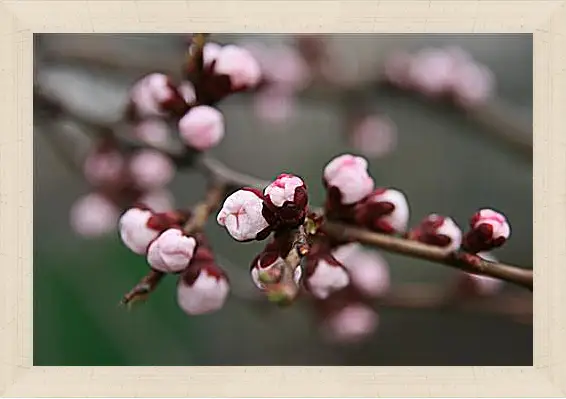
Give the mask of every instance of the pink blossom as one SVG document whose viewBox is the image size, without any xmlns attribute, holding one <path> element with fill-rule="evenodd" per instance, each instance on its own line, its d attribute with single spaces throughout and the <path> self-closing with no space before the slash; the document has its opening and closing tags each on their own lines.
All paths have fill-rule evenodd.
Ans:
<svg viewBox="0 0 566 399">
<path fill-rule="evenodd" d="M 327 298 L 333 293 L 346 287 L 350 282 L 350 278 L 344 266 L 331 257 L 325 257 L 318 260 L 314 266 L 314 270 L 310 270 L 306 278 L 306 284 L 308 289 L 316 298 L 323 299 Z"/>
<path fill-rule="evenodd" d="M 404 194 L 400 190 L 379 188 L 377 189 L 361 203 L 357 205 L 356 212 L 356 221 L 360 224 L 372 229 L 380 231 L 389 234 L 397 234 L 405 232 L 409 218 L 409 208 L 407 200 Z"/>
<path fill-rule="evenodd" d="M 471 227 L 475 229 L 480 227 L 484 224 L 491 226 L 492 234 L 491 232 L 492 239 L 496 239 L 501 238 L 508 239 L 510 235 L 510 227 L 505 216 L 502 214 L 491 209 L 482 209 L 475 214 L 472 218 L 471 223 Z"/>
<path fill-rule="evenodd" d="M 125 161 L 122 155 L 117 151 L 112 150 L 110 151 L 94 151 L 87 156 L 84 165 L 84 173 L 86 178 L 91 184 L 96 185 L 112 184 L 118 182 L 122 175 L 125 165 Z"/>
<path fill-rule="evenodd" d="M 153 73 L 144 77 L 134 84 L 132 88 L 130 97 L 132 102 L 135 106 L 136 112 L 143 116 L 157 116 L 165 114 L 162 108 L 163 103 L 173 100 L 176 95 L 175 91 L 171 86 L 169 79 L 166 75 L 159 73 Z"/>
<path fill-rule="evenodd" d="M 340 246 L 333 251 L 333 256 L 348 270 L 353 285 L 364 294 L 373 297 L 383 296 L 390 287 L 390 279 L 388 265 L 385 259 L 376 251 L 366 249 L 361 245 L 357 243 L 351 243 Z"/>
<path fill-rule="evenodd" d="M 196 276 L 192 276 L 192 281 L 187 282 L 185 278 L 181 278 L 177 287 L 177 301 L 182 310 L 189 315 L 200 315 L 214 312 L 222 308 L 228 296 L 230 290 L 229 283 L 223 275 L 218 275 L 215 270 L 204 267 L 196 272 Z"/>
<path fill-rule="evenodd" d="M 332 341 L 338 343 L 352 343 L 360 341 L 374 333 L 378 325 L 378 315 L 368 306 L 361 304 L 351 304 L 332 314 L 326 320 L 324 324 L 324 332 L 327 338 Z"/>
<path fill-rule="evenodd" d="M 417 53 L 411 63 L 409 71 L 409 76 L 413 86 L 424 94 L 434 96 L 445 93 L 449 90 L 452 83 L 453 77 L 454 60 L 449 53 L 441 49 L 424 49 Z"/>
<path fill-rule="evenodd" d="M 148 144 L 158 146 L 163 146 L 167 144 L 169 137 L 170 131 L 169 127 L 165 121 L 160 119 L 146 119 L 136 124 L 133 129 L 133 134 L 139 139 Z"/>
<path fill-rule="evenodd" d="M 130 171 L 134 180 L 138 186 L 144 189 L 154 189 L 162 187 L 169 183 L 172 179 L 174 175 L 174 166 L 171 160 L 160 152 L 155 150 L 141 150 L 132 157 L 130 164 Z"/>
<path fill-rule="evenodd" d="M 250 52 L 244 48 L 232 45 L 223 46 L 215 58 L 214 73 L 221 75 L 225 75 L 229 76 L 232 88 L 235 91 L 254 87 L 261 81 L 261 70 L 259 65 Z"/>
<path fill-rule="evenodd" d="M 277 177 L 278 178 L 265 188 L 264 192 L 264 196 L 270 200 L 273 205 L 280 208 L 286 202 L 293 202 L 295 198 L 296 190 L 301 187 L 304 188 L 304 182 L 299 177 L 289 174 L 282 174 Z"/>
<path fill-rule="evenodd" d="M 254 283 L 259 289 L 264 290 L 266 287 L 266 282 L 276 282 L 281 276 L 281 265 L 285 263 L 284 259 L 279 256 L 273 256 L 271 253 L 266 256 L 259 256 L 255 258 L 250 271 L 251 276 Z M 302 266 L 297 266 L 294 271 L 293 279 L 296 284 L 299 285 L 302 275 Z"/>
<path fill-rule="evenodd" d="M 230 235 L 235 239 L 239 241 L 246 241 L 256 239 L 258 235 L 270 226 L 262 214 L 264 203 L 259 194 L 245 189 L 241 189 L 227 197 L 220 211 L 217 216 L 217 221 L 220 225 L 225 227 Z"/>
<path fill-rule="evenodd" d="M 475 252 L 486 251 L 503 245 L 510 236 L 511 230 L 506 218 L 504 215 L 491 209 L 482 209 L 474 214 L 470 221 L 471 230 L 464 236 L 463 242 L 465 249 L 471 252 Z"/>
<path fill-rule="evenodd" d="M 469 62 L 457 68 L 451 81 L 451 87 L 456 101 L 462 105 L 468 107 L 478 106 L 483 104 L 493 95 L 495 84 L 493 73 L 487 67 L 471 62 Z"/>
<path fill-rule="evenodd" d="M 355 156 L 349 154 L 345 154 L 337 157 L 327 164 L 324 170 L 324 179 L 327 185 L 331 187 L 336 187 L 340 192 L 342 196 L 342 203 L 346 205 L 355 203 L 361 200 L 371 193 L 374 187 L 374 182 L 368 173 L 368 163 L 364 158 Z"/>
<path fill-rule="evenodd" d="M 211 65 L 213 61 L 215 61 L 220 52 L 222 48 L 220 44 L 212 42 L 208 42 L 204 45 L 203 50 L 203 61 L 205 66 L 207 67 Z"/>
<path fill-rule="evenodd" d="M 131 208 L 122 215 L 119 222 L 120 237 L 125 245 L 134 252 L 141 255 L 145 255 L 150 244 L 159 234 L 160 232 L 150 227 L 148 223 L 153 215 L 152 211 L 135 208 Z"/>
<path fill-rule="evenodd" d="M 386 59 L 384 67 L 384 77 L 392 84 L 404 88 L 410 87 L 410 81 L 409 72 L 411 65 L 412 57 L 409 53 L 403 52 L 395 52 Z"/>
<path fill-rule="evenodd" d="M 218 145 L 224 136 L 224 118 L 221 112 L 215 108 L 204 105 L 193 107 L 186 115 L 184 115 L 179 122 L 179 130 L 181 139 L 188 145 L 198 150 L 206 150 Z"/>
<path fill-rule="evenodd" d="M 289 91 L 292 92 L 304 89 L 308 84 L 310 80 L 310 71 L 306 62 L 297 50 L 290 46 L 279 46 L 267 48 L 260 60 L 262 60 L 262 72 L 265 77 L 270 83 Z"/>
<path fill-rule="evenodd" d="M 186 268 L 191 260 L 196 246 L 196 240 L 192 237 L 185 236 L 182 231 L 176 228 L 172 228 L 163 232 L 153 241 L 149 247 L 147 256 L 148 262 L 153 269 L 168 273 L 172 273 L 179 272 Z"/>
<path fill-rule="evenodd" d="M 375 115 L 368 115 L 356 123 L 350 133 L 350 139 L 353 146 L 361 153 L 367 156 L 377 157 L 382 156 L 393 151 L 397 143 L 397 130 L 395 125 L 389 118 Z"/>
<path fill-rule="evenodd" d="M 119 215 L 119 211 L 117 207 L 103 196 L 99 194 L 91 193 L 78 199 L 72 207 L 70 213 L 70 218 L 71 226 L 79 235 L 87 237 L 96 237 L 110 232 L 115 228 Z"/>
<path fill-rule="evenodd" d="M 409 238 L 415 240 L 432 245 L 443 247 L 450 251 L 454 251 L 460 248 L 462 240 L 462 232 L 460 228 L 453 219 L 436 214 L 430 214 L 416 227 L 409 232 Z"/>
<path fill-rule="evenodd" d="M 272 87 L 268 87 L 261 90 L 254 95 L 254 101 L 253 105 L 256 116 L 261 120 L 265 122 L 276 123 L 281 123 L 291 118 L 296 110 L 296 98 L 287 91 Z"/>
<path fill-rule="evenodd" d="M 187 104 L 191 104 L 195 102 L 196 98 L 196 93 L 194 85 L 189 81 L 183 81 L 178 87 L 177 89 L 179 93 L 184 100 Z"/>
</svg>

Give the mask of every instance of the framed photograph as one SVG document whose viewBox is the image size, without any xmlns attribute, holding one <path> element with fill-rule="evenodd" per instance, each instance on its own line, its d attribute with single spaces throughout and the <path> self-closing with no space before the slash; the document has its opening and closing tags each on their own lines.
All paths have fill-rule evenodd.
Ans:
<svg viewBox="0 0 566 399">
<path fill-rule="evenodd" d="M 0 79 L 2 90 L 0 164 L 0 299 L 0 392 L 6 397 L 305 397 L 563 397 L 566 393 L 564 282 L 565 171 L 563 110 L 566 100 L 566 1 L 432 1 L 100 1 L 10 1 L 0 4 Z"/>
</svg>

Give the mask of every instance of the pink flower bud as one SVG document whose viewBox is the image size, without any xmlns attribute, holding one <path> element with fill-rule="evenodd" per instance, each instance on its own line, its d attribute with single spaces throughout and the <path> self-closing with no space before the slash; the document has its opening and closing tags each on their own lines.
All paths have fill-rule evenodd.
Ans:
<svg viewBox="0 0 566 399">
<path fill-rule="evenodd" d="M 352 130 L 349 132 L 351 144 L 361 153 L 367 156 L 376 157 L 382 156 L 393 151 L 397 143 L 397 130 L 395 125 L 389 118 L 373 115 L 369 115 L 356 122 Z"/>
<path fill-rule="evenodd" d="M 409 72 L 411 64 L 412 58 L 410 54 L 405 52 L 395 52 L 386 59 L 384 67 L 384 73 L 385 79 L 393 85 L 403 88 L 407 88 L 410 84 Z"/>
<path fill-rule="evenodd" d="M 263 215 L 271 227 L 276 228 L 281 226 L 290 227 L 294 227 L 303 223 L 306 216 L 308 201 L 308 196 L 306 187 L 304 183 L 299 177 L 289 174 L 280 174 L 275 181 L 265 188 L 264 193 L 264 201 Z"/>
<path fill-rule="evenodd" d="M 376 251 L 365 249 L 362 245 L 355 243 L 350 243 L 339 247 L 334 250 L 332 254 L 348 271 L 353 285 L 365 295 L 372 297 L 379 297 L 384 295 L 388 290 L 390 286 L 390 279 L 388 265 L 385 259 Z"/>
<path fill-rule="evenodd" d="M 162 187 L 169 183 L 172 179 L 174 174 L 174 167 L 172 162 L 169 158 L 158 151 L 152 150 L 141 150 L 132 157 L 130 164 L 130 171 L 134 180 L 138 186 L 144 189 L 153 189 Z"/>
<path fill-rule="evenodd" d="M 208 254 L 200 260 L 198 252 L 202 250 L 200 243 L 192 263 L 184 272 L 178 283 L 177 290 L 177 301 L 182 310 L 189 315 L 199 315 L 211 313 L 217 311 L 223 307 L 230 291 L 229 283 L 224 273 L 219 267 L 215 265 L 212 256 Z M 204 250 L 208 253 L 208 248 Z"/>
<path fill-rule="evenodd" d="M 325 321 L 323 331 L 327 338 L 334 342 L 348 344 L 358 342 L 370 336 L 375 332 L 378 325 L 378 315 L 369 307 L 362 304 L 355 303 L 346 306 L 336 312 L 332 313 Z"/>
<path fill-rule="evenodd" d="M 165 212 L 170 210 L 174 208 L 174 199 L 172 194 L 167 190 L 155 190 L 146 193 L 137 201 L 142 204 L 156 212 Z"/>
<path fill-rule="evenodd" d="M 379 188 L 374 191 L 362 202 L 356 206 L 356 222 L 365 227 L 388 234 L 399 234 L 406 230 L 409 218 L 409 208 L 407 200 L 404 194 L 398 190 Z"/>
<path fill-rule="evenodd" d="M 217 221 L 220 225 L 225 227 L 230 235 L 235 239 L 239 241 L 246 241 L 264 238 L 263 234 L 269 231 L 269 225 L 262 213 L 264 202 L 260 194 L 251 189 L 241 189 L 227 197 L 220 211 L 217 216 Z"/>
<path fill-rule="evenodd" d="M 287 202 L 295 202 L 296 195 L 306 195 L 301 192 L 305 187 L 304 182 L 299 177 L 289 174 L 281 174 L 276 179 L 276 180 L 266 187 L 264 191 L 265 199 L 270 201 L 275 207 L 282 207 Z"/>
<path fill-rule="evenodd" d="M 187 104 L 191 104 L 195 102 L 196 100 L 196 93 L 194 85 L 189 81 L 183 81 L 178 87 L 177 89 L 179 93 L 184 100 Z"/>
<path fill-rule="evenodd" d="M 185 115 L 179 120 L 179 130 L 181 139 L 188 145 L 198 150 L 203 151 L 218 145 L 224 136 L 224 118 L 221 112 L 215 108 L 203 105 L 194 107 Z"/>
<path fill-rule="evenodd" d="M 454 60 L 449 53 L 440 49 L 425 49 L 417 53 L 412 61 L 409 71 L 409 76 L 413 86 L 425 95 L 436 96 L 447 92 L 450 88 L 453 77 Z"/>
<path fill-rule="evenodd" d="M 87 156 L 84 165 L 84 173 L 87 180 L 94 185 L 116 184 L 121 179 L 125 164 L 124 156 L 115 150 L 102 151 L 94 151 Z"/>
<path fill-rule="evenodd" d="M 276 47 L 269 47 L 262 57 L 262 71 L 264 76 L 270 83 L 290 91 L 294 91 L 301 90 L 306 87 L 310 80 L 310 71 L 308 66 L 305 61 L 297 50 L 290 46 L 280 46 Z"/>
<path fill-rule="evenodd" d="M 436 214 L 430 214 L 420 224 L 409 232 L 409 239 L 416 240 L 427 244 L 446 248 L 451 251 L 455 251 L 460 248 L 462 240 L 462 233 L 460 228 L 454 221 L 453 219 Z"/>
<path fill-rule="evenodd" d="M 266 283 L 276 283 L 281 277 L 281 266 L 286 261 L 274 252 L 266 252 L 256 257 L 252 263 L 250 274 L 254 283 L 260 290 L 264 290 L 266 287 Z M 300 266 L 295 268 L 293 277 L 296 284 L 299 285 L 302 275 L 302 267 Z"/>
<path fill-rule="evenodd" d="M 214 73 L 220 75 L 227 75 L 230 79 L 232 90 L 236 91 L 243 90 L 254 87 L 261 81 L 261 70 L 258 63 L 249 51 L 243 48 L 233 45 L 226 45 L 221 48 L 215 59 L 214 69 Z"/>
<path fill-rule="evenodd" d="M 253 103 L 255 115 L 262 121 L 272 123 L 281 123 L 291 118 L 296 110 L 296 100 L 291 94 L 286 91 L 271 87 L 267 87 L 254 95 L 254 103 Z"/>
<path fill-rule="evenodd" d="M 451 89 L 457 102 L 466 107 L 472 107 L 484 104 L 492 95 L 494 91 L 495 83 L 493 74 L 489 69 L 484 66 L 476 64 L 471 61 L 457 68 L 451 81 Z"/>
<path fill-rule="evenodd" d="M 119 212 L 118 208 L 103 196 L 95 193 L 81 197 L 75 203 L 70 210 L 70 217 L 71 227 L 80 235 L 86 237 L 96 237 L 110 232 L 115 228 L 119 216 Z"/>
<path fill-rule="evenodd" d="M 491 209 L 482 209 L 474 214 L 470 221 L 471 230 L 464 236 L 463 243 L 464 249 L 470 252 L 475 253 L 482 251 L 486 251 L 503 245 L 509 237 L 511 232 L 510 227 L 504 215 Z"/>
<path fill-rule="evenodd" d="M 184 270 L 189 264 L 192 258 L 196 246 L 196 242 L 194 238 L 185 236 L 181 230 L 175 228 L 171 228 L 162 233 L 153 241 L 149 247 L 147 256 L 148 262 L 153 269 L 167 273 L 175 273 Z"/>
<path fill-rule="evenodd" d="M 327 299 L 331 294 L 344 288 L 350 283 L 350 278 L 348 273 L 342 264 L 331 255 L 328 254 L 318 259 L 309 259 L 306 270 L 306 277 L 305 286 L 317 299 Z"/>
<path fill-rule="evenodd" d="M 346 205 L 355 203 L 361 200 L 371 193 L 374 187 L 374 182 L 368 173 L 368 163 L 364 158 L 355 156 L 349 154 L 345 154 L 337 157 L 327 164 L 324 170 L 324 178 L 325 184 L 329 187 L 336 187 L 339 191 L 341 195 L 341 202 Z"/>
<path fill-rule="evenodd" d="M 148 144 L 156 146 L 163 146 L 167 144 L 169 138 L 170 130 L 168 125 L 164 120 L 156 119 L 146 119 L 136 124 L 133 129 L 133 133 L 135 137 Z"/>
<path fill-rule="evenodd" d="M 134 113 L 140 117 L 162 116 L 169 112 L 179 112 L 186 108 L 186 104 L 182 97 L 166 75 L 159 73 L 153 73 L 144 77 L 134 84 L 131 91 L 130 98 Z"/>
<path fill-rule="evenodd" d="M 131 208 L 122 215 L 119 222 L 120 235 L 123 242 L 126 246 L 134 252 L 141 255 L 146 254 L 149 244 L 159 235 L 159 231 L 149 226 L 149 222 L 153 215 L 152 211 L 135 208 Z"/>
<path fill-rule="evenodd" d="M 203 50 L 203 59 L 204 65 L 205 67 L 209 67 L 211 65 L 213 61 L 215 61 L 222 48 L 222 46 L 217 43 L 212 42 L 208 42 L 204 45 Z"/>
</svg>

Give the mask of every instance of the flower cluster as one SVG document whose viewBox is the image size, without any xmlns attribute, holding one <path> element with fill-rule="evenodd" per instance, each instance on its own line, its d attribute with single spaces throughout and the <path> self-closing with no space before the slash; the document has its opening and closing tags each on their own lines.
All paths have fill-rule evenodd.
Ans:
<svg viewBox="0 0 566 399">
<path fill-rule="evenodd" d="M 148 207 L 132 207 L 121 216 L 119 224 L 119 232 L 123 243 L 136 254 L 146 256 L 149 267 L 158 272 L 179 275 L 177 290 L 177 301 L 182 310 L 191 315 L 205 314 L 219 310 L 224 304 L 229 293 L 229 282 L 225 273 L 216 263 L 210 246 L 202 233 L 198 233 L 193 236 L 186 235 L 183 226 L 191 215 L 187 213 L 176 211 L 160 213 L 155 212 Z"/>
<path fill-rule="evenodd" d="M 217 217 L 218 223 L 226 228 L 230 235 L 238 241 L 262 240 L 268 237 L 270 233 L 298 227 L 303 224 L 307 213 L 308 197 L 306 186 L 300 177 L 288 174 L 281 174 L 268 186 L 262 191 L 251 188 L 246 188 L 236 191 L 226 199 Z"/>
<path fill-rule="evenodd" d="M 388 116 L 370 113 L 369 114 L 357 115 L 353 116 L 349 123 L 349 127 L 346 131 L 349 142 L 352 147 L 361 154 L 365 156 L 375 158 L 384 156 L 394 151 L 397 145 L 397 126 Z"/>
<path fill-rule="evenodd" d="M 127 115 L 134 125 L 133 135 L 147 143 L 162 145 L 168 142 L 170 130 L 166 120 L 172 120 L 176 123 L 181 141 L 188 147 L 197 151 L 204 151 L 216 146 L 221 142 L 225 133 L 225 126 L 223 114 L 213 105 L 229 95 L 254 88 L 261 82 L 261 70 L 258 63 L 248 50 L 234 45 L 221 45 L 211 42 L 204 45 L 202 53 L 202 70 L 187 70 L 185 80 L 178 83 L 166 75 L 159 73 L 153 73 L 143 77 L 135 83 L 131 91 Z"/>
<path fill-rule="evenodd" d="M 387 262 L 377 253 L 355 243 L 334 242 L 317 233 L 310 236 L 309 249 L 304 255 L 304 263 L 289 264 L 289 256 L 296 247 L 297 228 L 308 224 L 316 218 L 308 209 L 308 195 L 306 186 L 300 177 L 288 174 L 281 174 L 262 191 L 249 188 L 238 190 L 226 199 L 217 217 L 218 223 L 225 228 L 232 237 L 239 241 L 264 240 L 272 233 L 272 237 L 263 250 L 251 262 L 250 272 L 252 281 L 259 289 L 284 302 L 292 300 L 301 290 L 314 300 L 317 311 L 329 320 L 344 311 L 348 305 L 366 315 L 371 315 L 372 319 L 377 317 L 370 304 L 371 300 L 386 294 L 390 284 Z M 328 164 L 325 174 L 330 199 L 336 190 L 343 192 L 347 203 L 344 208 L 349 210 L 351 206 L 359 205 L 360 209 L 353 214 L 369 224 L 367 217 L 361 216 L 361 208 L 373 209 L 375 203 L 379 198 L 370 198 L 374 185 L 373 180 L 367 175 L 359 177 L 355 171 L 351 177 L 347 175 L 348 171 L 341 170 L 343 158 L 339 157 Z M 376 324 L 361 320 L 363 326 L 337 333 L 345 340 L 355 340 L 372 332 Z M 289 273 L 291 282 L 299 288 L 294 292 L 284 281 L 284 273 Z M 361 158 L 352 157 L 353 163 L 360 162 L 367 162 Z M 337 325 L 330 322 L 329 326 Z M 345 162 L 346 168 L 350 162 Z"/>
<path fill-rule="evenodd" d="M 392 54 L 385 63 L 384 72 L 385 79 L 390 83 L 402 89 L 414 90 L 433 98 L 444 96 L 450 97 L 459 104 L 465 107 L 471 107 L 484 104 L 493 94 L 495 84 L 493 74 L 487 67 L 473 60 L 469 54 L 458 48 L 423 48 L 415 54 L 400 52 Z"/>
<path fill-rule="evenodd" d="M 79 199 L 71 210 L 71 225 L 75 231 L 84 236 L 91 237 L 106 233 L 113 229 L 121 212 L 133 204 L 139 203 L 157 210 L 164 210 L 173 208 L 171 195 L 163 188 L 173 179 L 175 168 L 172 159 L 157 149 L 166 148 L 172 143 L 171 122 L 176 125 L 180 141 L 189 149 L 196 151 L 205 151 L 219 144 L 225 133 L 224 115 L 213 104 L 230 94 L 253 88 L 260 82 L 261 72 L 257 62 L 247 50 L 233 45 L 221 46 L 215 43 L 207 43 L 203 49 L 203 70 L 196 76 L 188 70 L 184 81 L 175 82 L 169 76 L 157 72 L 146 75 L 132 85 L 125 113 L 132 126 L 131 133 L 133 137 L 156 149 L 134 151 L 130 148 L 121 148 L 111 134 L 97 143 L 84 162 L 84 176 L 94 189 L 93 193 Z"/>
<path fill-rule="evenodd" d="M 347 154 L 334 158 L 325 168 L 323 181 L 328 193 L 325 207 L 326 213 L 334 219 L 353 224 L 387 234 L 400 234 L 405 232 L 409 218 L 409 207 L 405 195 L 397 189 L 380 187 L 376 188 L 375 184 L 368 171 L 368 162 L 364 158 Z"/>
<path fill-rule="evenodd" d="M 71 225 L 76 232 L 83 236 L 94 237 L 110 232 L 116 225 L 121 209 L 135 203 L 142 203 L 155 209 L 162 210 L 171 209 L 173 200 L 170 194 L 165 188 L 174 176 L 175 168 L 171 159 L 159 151 L 151 150 L 139 150 L 126 153 L 120 150 L 113 139 L 103 139 L 92 149 L 85 159 L 83 170 L 85 178 L 93 188 L 93 192 L 78 199 L 71 209 Z"/>
<path fill-rule="evenodd" d="M 321 219 L 338 221 L 383 234 L 400 236 L 455 252 L 462 247 L 469 253 L 486 259 L 495 260 L 487 251 L 500 246 L 509 237 L 510 229 L 505 217 L 493 210 L 482 209 L 471 217 L 470 230 L 464 234 L 453 219 L 436 214 L 429 215 L 409 230 L 409 207 L 406 196 L 398 189 L 377 187 L 368 170 L 368 161 L 361 157 L 345 153 L 331 160 L 324 169 L 323 180 L 327 193 L 323 217 L 309 210 L 307 189 L 301 178 L 288 174 L 280 175 L 262 191 L 250 188 L 239 189 L 226 199 L 217 217 L 217 221 L 237 241 L 263 240 L 272 234 L 272 238 L 253 260 L 250 268 L 251 278 L 255 285 L 270 296 L 288 304 L 301 291 L 311 298 L 329 338 L 345 342 L 352 342 L 363 338 L 375 331 L 378 318 L 370 302 L 387 294 L 390 284 L 388 264 L 379 253 L 367 249 L 358 243 L 337 241 L 324 235 Z M 460 272 L 455 286 L 465 295 L 490 295 L 496 292 L 501 283 L 492 278 Z M 296 248 L 301 226 L 306 231 L 309 250 L 304 253 L 303 262 L 290 263 L 289 257 Z M 300 288 L 294 292 L 289 284 Z"/>
<path fill-rule="evenodd" d="M 429 215 L 425 218 L 407 234 L 407 238 L 431 245 L 445 248 L 450 251 L 456 251 L 462 248 L 468 252 L 473 253 L 483 259 L 494 262 L 496 258 L 488 251 L 503 245 L 510 236 L 510 228 L 505 216 L 491 209 L 482 209 L 475 213 L 470 219 L 470 229 L 465 235 L 453 219 L 436 214 Z M 502 285 L 502 281 L 491 277 L 460 272 L 456 282 L 455 291 L 457 295 L 465 296 L 469 295 L 476 296 L 494 295 Z"/>
</svg>

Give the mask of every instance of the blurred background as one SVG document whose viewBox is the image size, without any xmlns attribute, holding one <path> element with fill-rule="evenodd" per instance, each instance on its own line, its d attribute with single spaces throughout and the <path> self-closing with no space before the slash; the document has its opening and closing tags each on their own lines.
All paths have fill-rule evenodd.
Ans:
<svg viewBox="0 0 566 399">
<path fill-rule="evenodd" d="M 344 151 L 367 155 L 376 185 L 399 187 L 409 198 L 412 225 L 433 211 L 452 216 L 463 228 L 472 213 L 482 207 L 492 207 L 505 213 L 512 225 L 512 239 L 494 254 L 499 260 L 531 268 L 532 260 L 532 161 L 513 145 L 507 145 L 489 130 L 505 131 L 506 141 L 523 143 L 532 140 L 532 36 L 515 35 L 348 35 L 320 37 L 335 62 L 328 70 L 323 89 L 336 86 L 342 94 L 304 95 L 267 100 L 249 93 L 232 95 L 218 105 L 226 119 L 227 135 L 211 154 L 235 169 L 270 180 L 283 171 L 301 175 L 308 184 L 311 203 L 319 206 L 324 199 L 321 177 L 326 162 Z M 45 136 L 70 128 L 36 113 L 34 132 L 34 365 L 505 365 L 532 365 L 532 324 L 497 314 L 440 309 L 377 309 L 379 320 L 377 330 L 361 343 L 342 345 L 326 341 L 311 308 L 301 305 L 284 309 L 230 298 L 223 309 L 210 315 L 189 317 L 176 305 L 174 277 L 166 278 L 146 303 L 129 311 L 118 305 L 121 297 L 148 271 L 145 259 L 132 253 L 119 242 L 117 231 L 98 238 L 84 238 L 74 232 L 69 223 L 69 211 L 79 196 L 89 193 L 89 186 L 52 148 Z M 186 35 L 106 35 L 44 34 L 35 36 L 34 84 L 78 114 L 105 125 L 121 118 L 132 82 L 151 71 L 179 74 L 187 49 Z M 426 47 L 460 48 L 490 70 L 496 86 L 482 113 L 424 97 L 373 84 L 393 51 L 416 53 Z M 255 290 L 248 274 L 250 260 L 262 249 L 262 243 L 238 244 L 211 219 L 206 230 L 220 264 L 225 268 L 239 292 Z M 385 253 L 394 285 L 415 282 L 444 286 L 454 281 L 456 270 L 422 261 Z M 179 170 L 169 187 L 179 207 L 200 201 L 206 180 L 193 170 Z M 354 118 L 362 111 L 385 120 L 376 151 L 349 136 Z M 268 46 L 297 48 L 297 38 L 289 36 L 213 35 L 209 39 L 221 43 L 245 43 L 248 47 Z M 505 285 L 502 291 L 513 293 L 523 290 Z"/>
</svg>

